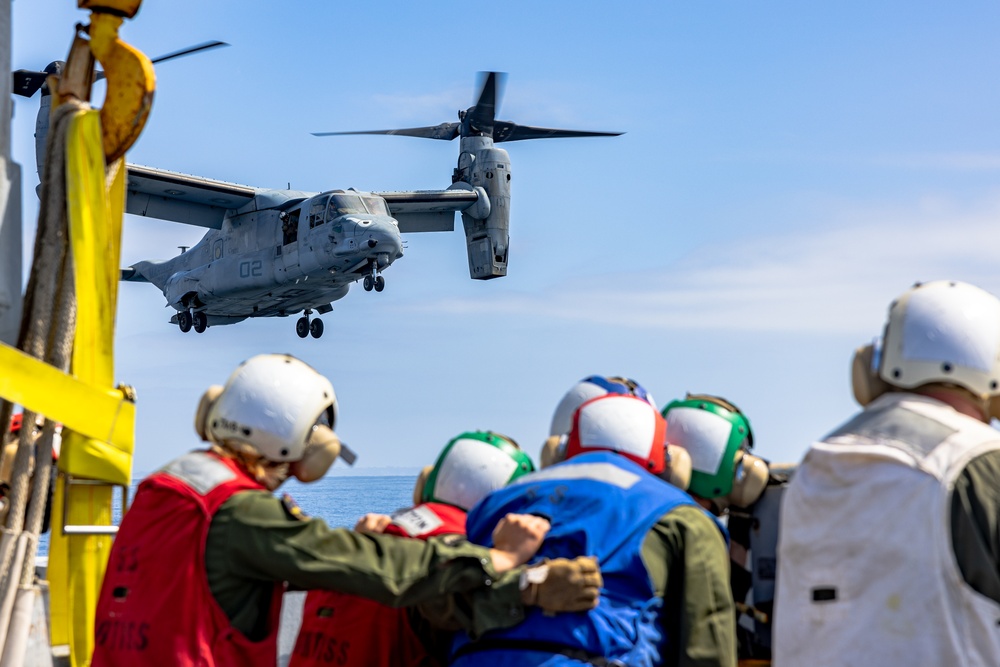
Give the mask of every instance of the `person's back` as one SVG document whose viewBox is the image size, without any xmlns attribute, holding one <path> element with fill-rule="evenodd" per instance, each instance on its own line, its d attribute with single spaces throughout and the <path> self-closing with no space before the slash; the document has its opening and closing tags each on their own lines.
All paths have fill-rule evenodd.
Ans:
<svg viewBox="0 0 1000 667">
<path fill-rule="evenodd" d="M 734 617 L 728 591 L 724 531 L 683 491 L 656 477 L 664 470 L 663 420 L 653 406 L 631 396 L 605 395 L 584 403 L 577 412 L 565 449 L 566 459 L 490 495 L 470 512 L 467 523 L 469 541 L 488 545 L 491 527 L 508 512 L 522 512 L 547 517 L 553 525 L 536 557 L 552 558 L 583 554 L 594 555 L 601 564 L 605 583 L 597 609 L 560 618 L 531 613 L 515 631 L 494 631 L 474 641 L 460 634 L 452 658 L 452 665 L 511 665 L 604 664 L 659 665 L 667 660 L 663 650 L 669 644 L 678 654 L 686 654 L 692 634 L 695 642 L 705 642 L 704 664 L 735 665 Z M 704 571 L 689 572 L 703 581 L 683 592 L 688 560 L 698 549 L 704 557 Z M 688 594 L 702 597 L 685 610 Z"/>
<path fill-rule="evenodd" d="M 442 633 L 420 618 L 418 610 L 393 608 L 361 597 L 335 591 L 313 590 L 308 593 L 303 610 L 303 619 L 288 667 L 319 667 L 332 664 L 371 667 L 382 666 L 389 667 L 409 665 L 431 667 L 443 664 L 452 633 Z M 494 433 L 466 432 L 452 439 L 444 448 L 434 466 L 428 466 L 418 477 L 414 491 L 414 506 L 384 518 L 389 522 L 359 523 L 358 529 L 423 540 L 442 535 L 466 535 L 466 511 L 490 492 L 533 470 L 533 464 L 512 439 Z"/>
<path fill-rule="evenodd" d="M 552 527 L 537 557 L 551 558 L 582 554 L 594 555 L 601 564 L 605 585 L 597 608 L 588 613 L 558 618 L 532 612 L 518 631 L 493 633 L 487 640 L 459 643 L 453 665 L 473 665 L 485 658 L 480 652 L 491 646 L 490 664 L 533 664 L 531 654 L 562 653 L 568 663 L 600 657 L 630 665 L 659 665 L 661 646 L 664 640 L 657 618 L 663 603 L 656 595 L 641 556 L 642 541 L 661 517 L 680 505 L 695 505 L 687 494 L 645 472 L 640 466 L 614 453 L 598 452 L 580 455 L 527 477 L 507 489 L 494 493 L 470 514 L 467 527 L 470 541 L 489 546 L 489 534 L 498 519 L 512 511 L 549 517 Z"/>
<path fill-rule="evenodd" d="M 1000 639 L 997 635 L 1000 606 L 964 584 L 951 552 L 950 521 L 951 487 L 968 462 L 970 447 L 979 454 L 1000 450 L 1000 434 L 988 426 L 928 397 L 894 392 L 880 398 L 865 411 L 813 446 L 789 487 L 783 503 L 778 592 L 776 664 L 935 664 L 990 665 L 1000 656 Z M 796 619 L 795 637 L 781 631 L 783 618 Z M 830 508 L 836 508 L 836 530 L 831 535 Z M 819 658 L 824 648 L 835 651 L 829 659 Z"/>
<path fill-rule="evenodd" d="M 268 629 L 258 641 L 228 630 L 230 623 L 212 596 L 205 573 L 202 545 L 212 517 L 219 507 L 236 493 L 261 491 L 265 488 L 234 463 L 209 452 L 190 452 L 144 480 L 117 537 L 117 548 L 112 551 L 97 607 L 93 666 L 151 664 L 160 660 L 180 665 L 219 664 L 272 665 L 277 651 L 277 623 L 283 586 L 275 582 L 267 621 Z M 154 535 L 144 529 L 151 524 L 158 528 Z M 150 572 L 163 573 L 163 577 L 149 577 Z"/>
</svg>

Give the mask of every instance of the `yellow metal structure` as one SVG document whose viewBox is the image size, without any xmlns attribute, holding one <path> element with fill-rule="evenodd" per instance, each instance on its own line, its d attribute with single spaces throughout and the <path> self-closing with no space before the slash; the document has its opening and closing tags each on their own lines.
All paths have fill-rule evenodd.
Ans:
<svg viewBox="0 0 1000 667">
<path fill-rule="evenodd" d="M 101 109 L 104 153 L 109 164 L 120 158 L 139 136 L 150 112 L 155 85 L 155 78 L 150 60 L 142 53 L 119 39 L 117 32 L 123 18 L 109 14 L 93 14 L 90 28 L 90 48 L 107 75 L 107 89 L 104 105 Z"/>
<path fill-rule="evenodd" d="M 77 0 L 78 8 L 86 10 L 120 16 L 127 18 L 133 18 L 140 8 L 141 0 Z"/>
<path fill-rule="evenodd" d="M 91 110 L 78 114 L 72 121 L 66 163 L 69 220 L 77 299 L 77 316 L 72 369 L 78 381 L 107 390 L 113 385 L 113 338 L 124 192 L 124 164 L 120 161 L 111 171 L 117 173 L 106 186 L 104 154 L 99 112 Z M 117 389 L 118 398 L 112 431 L 96 438 L 75 429 L 64 436 L 59 465 L 60 474 L 53 497 L 53 517 L 62 517 L 65 505 L 67 523 L 110 526 L 112 519 L 112 485 L 130 483 L 133 442 L 134 407 Z M 87 664 L 93 648 L 93 615 L 111 544 L 110 535 L 63 535 L 59 522 L 54 522 L 50 545 L 49 565 L 51 634 L 54 645 L 69 644 L 72 665 Z M 65 474 L 108 482 L 106 486 L 67 487 Z M 128 429 L 123 437 L 112 439 L 115 427 Z M 133 412 L 123 420 L 130 424 L 119 424 L 123 413 Z"/>
<path fill-rule="evenodd" d="M 69 645 L 71 665 L 88 665 L 93 648 L 95 607 L 111 544 L 109 535 L 63 534 L 60 519 L 65 513 L 67 523 L 95 526 L 112 524 L 112 487 L 130 484 L 136 410 L 130 392 L 114 388 L 113 344 L 126 173 L 123 155 L 140 133 L 150 109 L 154 84 L 152 65 L 145 56 L 117 38 L 122 17 L 135 15 L 141 0 L 78 0 L 79 7 L 92 9 L 89 50 L 73 47 L 66 72 L 77 80 L 59 82 L 58 94 L 87 101 L 94 55 L 100 61 L 109 85 L 104 109 L 80 111 L 72 118 L 66 145 L 67 206 L 77 305 L 71 376 L 13 348 L 0 344 L 0 396 L 64 424 L 64 437 L 58 466 L 60 473 L 53 497 L 53 526 L 49 551 L 50 621 L 52 645 Z M 100 482 L 81 486 L 66 484 L 67 475 Z"/>
</svg>

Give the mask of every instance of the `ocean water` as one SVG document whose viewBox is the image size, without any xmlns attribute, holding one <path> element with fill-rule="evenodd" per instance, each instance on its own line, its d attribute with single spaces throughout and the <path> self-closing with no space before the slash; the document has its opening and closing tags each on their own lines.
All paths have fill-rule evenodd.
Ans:
<svg viewBox="0 0 1000 667">
<path fill-rule="evenodd" d="M 275 494 L 280 495 L 288 493 L 308 516 L 323 518 L 330 526 L 352 528 L 360 517 L 369 512 L 387 514 L 412 505 L 412 492 L 416 477 L 415 473 L 411 475 L 370 476 L 349 476 L 329 475 L 311 484 L 303 484 L 293 479 L 283 484 Z M 49 543 L 48 533 L 40 538 L 38 556 L 47 556 Z M 115 493 L 115 522 L 120 521 L 121 504 L 120 494 Z M 134 498 L 137 482 L 130 490 L 130 498 Z"/>
<path fill-rule="evenodd" d="M 312 484 L 303 484 L 295 480 L 288 481 L 278 490 L 279 494 L 288 493 L 307 515 L 324 518 L 329 525 L 352 527 L 360 517 L 367 513 L 390 514 L 398 509 L 410 507 L 412 503 L 412 493 L 416 478 L 416 474 L 403 476 L 328 476 Z"/>
</svg>

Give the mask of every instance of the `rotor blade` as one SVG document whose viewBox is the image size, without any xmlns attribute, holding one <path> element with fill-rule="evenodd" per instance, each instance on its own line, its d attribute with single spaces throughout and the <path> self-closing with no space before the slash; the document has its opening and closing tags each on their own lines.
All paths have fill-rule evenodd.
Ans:
<svg viewBox="0 0 1000 667">
<path fill-rule="evenodd" d="M 227 43 L 216 40 L 197 45 L 161 56 L 150 61 L 154 64 L 196 53 L 202 51 L 222 47 L 231 46 Z"/>
<path fill-rule="evenodd" d="M 443 140 L 452 140 L 458 136 L 460 123 L 443 123 L 436 126 L 387 130 L 336 132 L 313 132 L 313 136 L 371 135 L 394 135 Z"/>
<path fill-rule="evenodd" d="M 544 128 L 519 125 L 506 121 L 496 121 L 494 126 L 493 139 L 495 143 L 533 139 L 610 136 L 621 136 L 623 132 L 599 132 Z"/>
<path fill-rule="evenodd" d="M 26 97 L 31 97 L 42 87 L 48 75 L 44 72 L 22 70 L 13 71 L 13 84 L 12 93 Z"/>
<path fill-rule="evenodd" d="M 498 107 L 502 99 L 502 94 L 506 79 L 506 73 L 500 72 L 486 72 L 480 73 L 480 77 L 486 76 L 481 81 L 481 89 L 475 105 L 469 112 L 471 124 L 480 130 L 486 132 L 492 129 Z"/>
<path fill-rule="evenodd" d="M 14 77 L 13 93 L 27 97 L 31 97 L 45 82 L 48 73 L 23 70 L 18 70 L 13 73 Z M 151 60 L 153 64 L 162 62 L 211 49 L 231 46 L 227 43 L 216 40 L 204 43 L 164 55 Z M 94 81 L 100 81 L 106 77 L 104 71 L 95 71 Z"/>
</svg>

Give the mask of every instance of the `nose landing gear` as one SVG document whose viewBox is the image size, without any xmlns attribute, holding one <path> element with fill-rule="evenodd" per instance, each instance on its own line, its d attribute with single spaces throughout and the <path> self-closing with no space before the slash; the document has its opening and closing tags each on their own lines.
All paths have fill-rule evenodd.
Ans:
<svg viewBox="0 0 1000 667">
<path fill-rule="evenodd" d="M 370 265 L 370 273 L 363 278 L 363 289 L 370 292 L 373 288 L 377 293 L 383 291 L 385 284 L 385 280 L 380 274 L 377 267 L 377 263 L 373 261 Z"/>
<path fill-rule="evenodd" d="M 319 339 L 323 334 L 324 330 L 324 326 L 322 321 L 318 319 L 310 320 L 309 316 L 313 310 L 306 309 L 302 317 L 297 320 L 296 325 L 296 333 L 301 338 L 305 338 L 311 334 L 313 338 Z"/>
</svg>

